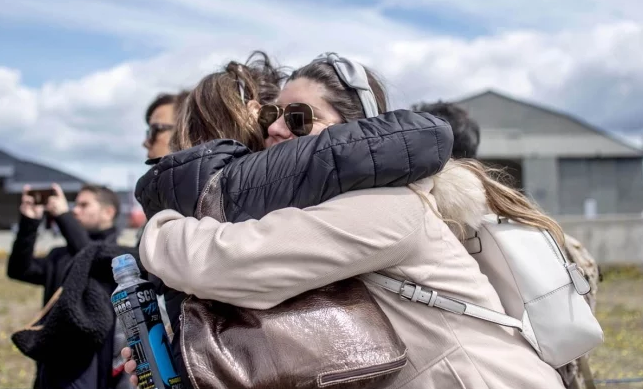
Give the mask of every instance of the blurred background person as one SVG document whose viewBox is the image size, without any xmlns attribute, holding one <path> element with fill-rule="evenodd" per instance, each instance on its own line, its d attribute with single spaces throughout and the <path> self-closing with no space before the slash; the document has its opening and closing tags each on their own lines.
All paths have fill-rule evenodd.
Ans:
<svg viewBox="0 0 643 389">
<path fill-rule="evenodd" d="M 188 90 L 183 90 L 176 94 L 162 93 L 157 96 L 148 107 L 145 113 L 145 118 L 148 128 L 143 146 L 147 151 L 147 164 L 153 164 L 161 158 L 171 153 L 170 142 L 176 129 L 176 122 L 182 105 L 190 93 Z M 161 315 L 169 335 L 172 336 L 171 327 L 166 308 L 165 294 L 167 293 L 167 288 L 163 285 L 162 281 L 150 273 L 148 277 L 151 282 L 155 284 Z M 140 207 L 135 207 L 130 214 L 130 225 L 139 228 L 137 235 L 137 247 L 146 223 L 145 215 Z"/>
<path fill-rule="evenodd" d="M 170 153 L 170 140 L 175 129 L 176 125 L 176 119 L 180 106 L 190 92 L 185 90 L 175 94 L 164 93 L 157 96 L 147 109 L 145 114 L 145 118 L 148 128 L 143 146 L 147 151 L 147 159 L 153 159 L 160 158 Z"/>
<path fill-rule="evenodd" d="M 48 198 L 46 205 L 36 203 L 34 197 L 29 194 L 30 186 L 24 186 L 20 207 L 21 216 L 18 230 L 7 266 L 7 274 L 9 278 L 37 285 L 44 286 L 43 307 L 47 304 L 62 284 L 75 255 L 90 243 L 95 242 L 116 243 L 117 231 L 113 223 L 119 213 L 120 207 L 118 195 L 104 186 L 85 185 L 77 195 L 73 209 L 70 208 L 65 195 L 59 185 L 53 184 L 54 195 Z M 46 212 L 53 218 L 66 242 L 67 246 L 54 248 L 43 258 L 35 258 L 34 252 L 39 226 L 43 221 Z M 60 380 L 57 371 L 38 362 L 34 389 L 44 389 L 68 384 Z M 97 366 L 112 374 L 113 360 L 106 358 L 106 360 L 96 360 Z M 92 387 L 97 377 L 81 374 L 81 377 L 74 377 L 73 380 L 80 379 L 77 383 L 81 384 L 86 383 Z M 114 344 L 111 338 L 108 347 Z M 72 338 L 69 343 L 73 344 Z"/>
</svg>

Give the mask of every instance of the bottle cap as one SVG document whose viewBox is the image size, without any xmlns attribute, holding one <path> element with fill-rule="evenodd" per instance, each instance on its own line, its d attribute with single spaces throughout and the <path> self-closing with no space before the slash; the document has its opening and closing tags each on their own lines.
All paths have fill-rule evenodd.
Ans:
<svg viewBox="0 0 643 389">
<path fill-rule="evenodd" d="M 135 258 L 130 254 L 125 254 L 116 257 L 112 259 L 112 267 L 114 278 L 117 279 L 123 275 L 130 274 L 140 275 L 140 271 L 137 265 Z"/>
</svg>

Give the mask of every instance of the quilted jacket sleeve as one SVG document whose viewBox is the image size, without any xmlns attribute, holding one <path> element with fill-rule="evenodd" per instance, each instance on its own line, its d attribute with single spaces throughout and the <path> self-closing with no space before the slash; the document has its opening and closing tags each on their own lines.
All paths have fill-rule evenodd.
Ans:
<svg viewBox="0 0 643 389">
<path fill-rule="evenodd" d="M 415 113 L 404 109 L 383 114 L 377 117 L 331 126 L 317 136 L 307 136 L 279 144 L 261 152 L 253 153 L 236 141 L 225 139 L 216 140 L 166 156 L 137 182 L 136 197 L 143 207 L 148 220 L 161 210 L 172 209 L 185 216 L 196 216 L 197 205 L 216 201 L 224 220 L 236 222 L 263 217 L 271 211 L 287 207 L 303 208 L 319 204 L 339 194 L 354 190 L 388 186 L 401 186 L 432 175 L 440 171 L 450 156 L 453 143 L 453 133 L 448 123 L 427 113 Z M 212 195 L 211 183 L 217 185 L 216 195 Z"/>
<path fill-rule="evenodd" d="M 135 192 L 136 199 L 142 206 L 148 220 L 161 211 L 167 209 L 175 210 L 185 216 L 193 216 L 198 199 L 211 176 L 231 161 L 251 153 L 245 146 L 233 140 L 227 139 L 219 139 L 165 156 L 137 181 Z"/>
<path fill-rule="evenodd" d="M 303 137 L 279 144 L 267 150 L 233 160 L 225 166 L 220 181 L 226 220 L 236 222 L 252 219 L 258 219 L 275 210 L 287 207 L 303 208 L 319 204 L 339 194 L 354 190 L 388 186 L 403 186 L 439 172 L 450 157 L 453 144 L 453 133 L 448 123 L 427 113 L 417 113 L 406 110 L 398 110 L 367 119 L 331 126 L 318 136 Z"/>
</svg>

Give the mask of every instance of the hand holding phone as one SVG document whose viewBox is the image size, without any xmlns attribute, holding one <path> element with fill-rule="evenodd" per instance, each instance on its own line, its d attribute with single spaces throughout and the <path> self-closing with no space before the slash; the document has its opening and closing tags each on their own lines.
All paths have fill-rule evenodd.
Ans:
<svg viewBox="0 0 643 389">
<path fill-rule="evenodd" d="M 47 193 L 40 190 L 32 190 L 28 184 L 23 187 L 20 209 L 21 214 L 29 218 L 34 219 L 42 219 L 44 212 L 44 203 L 49 197 Z M 53 191 L 53 189 L 48 189 L 44 191 Z"/>
<path fill-rule="evenodd" d="M 27 195 L 32 197 L 35 205 L 46 205 L 49 199 L 49 197 L 53 196 L 56 194 L 54 190 L 55 189 L 41 189 L 37 190 L 28 190 Z"/>
<path fill-rule="evenodd" d="M 66 198 L 64 193 L 61 188 L 57 183 L 52 184 L 52 189 L 54 193 L 48 197 L 47 201 L 45 202 L 46 206 L 45 208 L 52 216 L 57 217 L 69 211 L 69 206 Z"/>
</svg>

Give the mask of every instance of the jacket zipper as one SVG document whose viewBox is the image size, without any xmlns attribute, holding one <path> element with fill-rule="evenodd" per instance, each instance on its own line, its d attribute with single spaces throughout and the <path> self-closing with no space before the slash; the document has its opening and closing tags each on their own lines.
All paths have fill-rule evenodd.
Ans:
<svg viewBox="0 0 643 389">
<path fill-rule="evenodd" d="M 568 264 L 564 255 L 560 247 L 549 231 L 542 229 L 541 232 L 547 243 L 550 247 L 561 264 L 565 268 L 567 268 Z M 498 221 L 500 224 L 502 218 L 498 216 Z"/>
<path fill-rule="evenodd" d="M 549 237 L 553 245 L 552 250 L 554 246 L 562 258 L 562 264 L 570 279 L 573 286 L 575 290 L 579 295 L 583 296 L 591 291 L 591 287 L 588 282 L 588 280 L 580 267 L 572 262 L 567 261 L 566 257 L 561 248 L 556 242 L 552 235 L 546 230 L 546 238 Z M 577 278 L 578 276 L 580 280 Z"/>
<path fill-rule="evenodd" d="M 561 249 L 549 231 L 543 229 L 542 233 L 548 244 L 563 267 L 567 268 L 567 262 L 564 255 L 561 250 Z"/>
<path fill-rule="evenodd" d="M 405 357 L 398 360 L 393 361 L 374 366 L 365 367 L 342 372 L 324 374 L 320 376 L 320 384 L 327 385 L 335 382 L 339 382 L 351 379 L 355 379 L 360 377 L 367 378 L 376 376 L 382 373 L 391 372 L 403 368 L 407 362 L 407 358 Z"/>
</svg>

